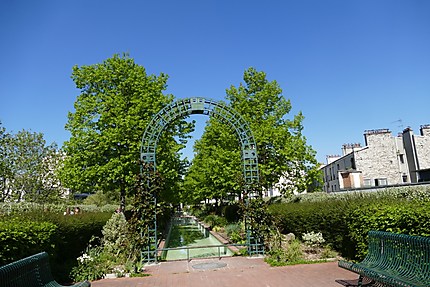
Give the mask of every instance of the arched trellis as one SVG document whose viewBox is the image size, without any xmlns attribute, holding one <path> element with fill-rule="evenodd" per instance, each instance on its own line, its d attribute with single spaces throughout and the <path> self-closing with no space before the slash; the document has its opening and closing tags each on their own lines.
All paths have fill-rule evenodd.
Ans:
<svg viewBox="0 0 430 287">
<path fill-rule="evenodd" d="M 185 117 L 194 114 L 202 114 L 210 116 L 219 120 L 227 124 L 235 131 L 240 143 L 243 171 L 246 187 L 259 182 L 259 177 L 256 144 L 252 133 L 246 121 L 234 110 L 230 108 L 223 103 L 199 97 L 192 97 L 178 100 L 168 105 L 161 110 L 152 118 L 143 135 L 142 140 L 140 155 L 141 162 L 148 164 L 156 170 L 156 152 L 158 140 L 164 129 L 171 123 L 177 119 Z M 153 226 L 148 229 L 148 235 L 149 240 L 147 250 L 143 251 L 142 259 L 147 262 L 156 262 L 157 258 L 156 250 L 157 238 L 156 214 L 154 214 Z M 247 230 L 247 238 L 248 250 L 253 253 L 263 253 L 262 246 L 258 239 L 253 238 L 252 232 Z M 154 204 L 156 207 L 156 198 L 154 195 Z"/>
</svg>

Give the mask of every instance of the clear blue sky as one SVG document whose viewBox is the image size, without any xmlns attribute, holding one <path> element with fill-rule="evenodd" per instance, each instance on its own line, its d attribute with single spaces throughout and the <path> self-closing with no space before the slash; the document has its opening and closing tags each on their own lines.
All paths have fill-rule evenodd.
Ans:
<svg viewBox="0 0 430 287">
<path fill-rule="evenodd" d="M 227 1 L 223 0 L 143 1 L 76 0 L 64 1 L 39 1 L 1 0 L 0 8 L 0 120 L 9 131 L 16 132 L 22 129 L 43 132 L 48 142 L 56 141 L 60 146 L 70 136 L 64 129 L 68 111 L 73 111 L 73 104 L 79 93 L 70 77 L 73 66 L 99 63 L 117 53 L 127 52 L 151 74 L 165 73 L 169 75 L 168 92 L 179 98 L 199 96 L 223 100 L 227 87 L 241 83 L 244 69 L 252 66 L 267 73 L 268 78 L 279 82 L 285 97 L 291 100 L 293 108 L 291 116 L 302 110 L 305 117 L 304 132 L 309 144 L 316 150 L 318 160 L 325 162 L 326 154 L 338 154 L 343 143 L 363 142 L 363 131 L 367 129 L 389 128 L 395 134 L 410 125 L 417 134 L 421 124 L 430 124 L 430 0 L 365 0 Z M 204 124 L 205 118 L 195 118 Z"/>
</svg>

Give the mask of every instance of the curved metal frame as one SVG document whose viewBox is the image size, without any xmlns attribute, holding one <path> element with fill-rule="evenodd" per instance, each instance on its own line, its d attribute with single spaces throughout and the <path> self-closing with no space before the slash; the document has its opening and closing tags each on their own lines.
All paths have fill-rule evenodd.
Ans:
<svg viewBox="0 0 430 287">
<path fill-rule="evenodd" d="M 194 114 L 202 114 L 210 116 L 219 120 L 229 125 L 233 128 L 237 135 L 241 146 L 242 153 L 243 173 L 246 185 L 250 185 L 259 181 L 258 165 L 256 144 L 252 133 L 246 121 L 235 111 L 223 103 L 200 97 L 193 97 L 178 100 L 168 105 L 158 112 L 151 120 L 143 134 L 140 153 L 140 157 L 141 161 L 151 165 L 156 169 L 156 150 L 159 137 L 165 128 L 176 119 L 185 117 Z M 156 249 L 157 237 L 156 218 L 154 214 L 154 226 L 148 230 L 150 241 L 148 247 L 143 256 L 148 263 L 156 261 Z M 154 196 L 154 204 L 156 204 L 156 199 Z M 247 242 L 251 237 L 247 236 Z M 248 242 L 249 246 L 252 242 Z"/>
</svg>

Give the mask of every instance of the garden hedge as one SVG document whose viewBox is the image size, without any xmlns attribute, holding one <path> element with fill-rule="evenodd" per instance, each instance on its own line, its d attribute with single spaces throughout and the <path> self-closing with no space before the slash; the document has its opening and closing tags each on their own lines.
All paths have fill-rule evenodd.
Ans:
<svg viewBox="0 0 430 287">
<path fill-rule="evenodd" d="M 79 215 L 65 216 L 59 213 L 45 212 L 19 212 L 0 217 L 0 265 L 6 264 L 42 251 L 46 251 L 50 254 L 50 259 L 55 279 L 60 282 L 66 283 L 70 280 L 68 276 L 72 267 L 76 265 L 76 258 L 79 257 L 86 248 L 89 241 L 92 236 L 101 236 L 101 231 L 103 227 L 112 214 L 111 212 L 84 213 Z"/>
<path fill-rule="evenodd" d="M 369 198 L 353 198 L 338 200 L 324 200 L 316 202 L 282 203 L 269 205 L 269 213 L 274 216 L 282 233 L 293 233 L 300 238 L 303 233 L 314 231 L 322 233 L 325 240 L 344 256 L 350 259 L 360 260 L 364 258 L 367 248 L 367 231 L 372 230 L 378 230 L 413 235 L 430 236 L 430 201 L 409 200 L 394 198 L 381 198 L 377 200 Z"/>
</svg>

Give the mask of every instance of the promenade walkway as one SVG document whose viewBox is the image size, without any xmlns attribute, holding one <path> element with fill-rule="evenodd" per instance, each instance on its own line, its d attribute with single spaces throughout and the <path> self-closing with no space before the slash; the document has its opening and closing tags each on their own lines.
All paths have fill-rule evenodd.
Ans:
<svg viewBox="0 0 430 287">
<path fill-rule="evenodd" d="M 250 287 L 254 286 L 263 287 L 334 287 L 343 287 L 334 281 L 337 279 L 357 279 L 356 275 L 338 267 L 336 262 L 298 265 L 281 267 L 270 267 L 262 258 L 228 257 L 230 258 L 214 259 L 206 259 L 187 261 L 165 262 L 160 264 L 147 267 L 146 272 L 151 276 L 136 278 L 129 278 L 107 279 L 92 282 L 92 286 L 97 287 L 195 287 Z"/>
</svg>

